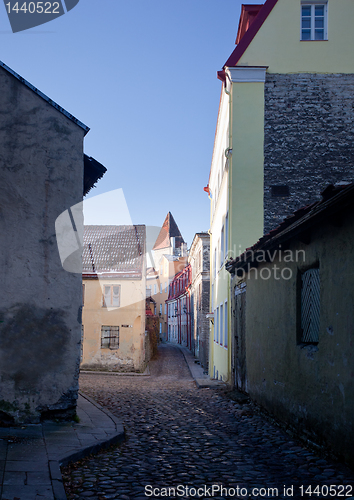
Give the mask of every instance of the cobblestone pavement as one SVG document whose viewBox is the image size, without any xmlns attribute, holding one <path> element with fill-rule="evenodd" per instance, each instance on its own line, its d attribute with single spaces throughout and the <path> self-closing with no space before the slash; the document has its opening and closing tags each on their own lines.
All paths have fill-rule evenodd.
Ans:
<svg viewBox="0 0 354 500">
<path fill-rule="evenodd" d="M 346 498 L 354 496 L 354 473 L 342 465 L 320 457 L 301 446 L 279 428 L 268 421 L 249 404 L 240 404 L 226 397 L 221 391 L 213 389 L 197 390 L 179 349 L 167 344 L 159 347 L 159 357 L 150 364 L 151 377 L 138 377 L 86 374 L 81 376 L 81 390 L 106 407 L 122 420 L 126 429 L 127 441 L 118 447 L 82 461 L 63 470 L 68 499 L 120 499 L 124 500 L 150 498 L 173 497 L 173 490 L 169 492 L 163 489 L 175 487 L 175 498 L 294 498 Z M 311 484 L 313 490 L 306 489 Z"/>
</svg>

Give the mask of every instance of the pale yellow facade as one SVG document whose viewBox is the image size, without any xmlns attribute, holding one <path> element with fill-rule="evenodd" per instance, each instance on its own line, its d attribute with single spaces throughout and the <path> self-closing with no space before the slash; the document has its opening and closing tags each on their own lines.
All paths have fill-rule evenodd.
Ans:
<svg viewBox="0 0 354 500">
<path fill-rule="evenodd" d="M 140 280 L 114 279 L 83 279 L 84 291 L 83 318 L 83 335 L 81 369 L 136 372 L 144 370 L 146 365 L 145 352 L 145 277 Z M 104 307 L 103 292 L 105 286 L 119 287 L 119 307 Z M 102 345 L 102 327 L 115 327 L 114 332 L 118 331 L 119 336 L 118 347 L 115 343 L 111 348 Z"/>
<path fill-rule="evenodd" d="M 301 3 L 310 4 L 314 2 L 302 2 L 298 0 L 279 0 L 239 61 L 237 66 L 267 66 L 270 73 L 353 73 L 353 65 L 354 30 L 352 26 L 354 17 L 354 3 L 350 0 L 331 0 L 319 3 L 327 4 L 327 30 L 328 40 L 310 41 L 300 41 L 300 28 Z"/>
</svg>

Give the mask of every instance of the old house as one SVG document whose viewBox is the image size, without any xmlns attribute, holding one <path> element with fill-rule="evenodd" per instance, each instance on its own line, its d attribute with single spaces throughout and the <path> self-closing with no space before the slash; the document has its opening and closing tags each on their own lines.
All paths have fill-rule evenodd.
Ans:
<svg viewBox="0 0 354 500">
<path fill-rule="evenodd" d="M 134 225 L 132 226 L 84 226 L 83 275 L 84 300 L 83 305 L 83 348 L 81 368 L 93 370 L 128 371 L 142 371 L 147 363 L 146 354 L 145 320 L 146 312 L 146 274 L 145 225 Z"/>
<path fill-rule="evenodd" d="M 170 284 L 168 298 L 166 302 L 167 306 L 167 311 L 168 321 L 167 325 L 168 331 L 168 341 L 182 345 L 192 350 L 192 321 L 191 298 L 191 292 L 190 288 L 191 282 L 191 266 L 188 265 L 174 277 Z"/>
<path fill-rule="evenodd" d="M 354 3 L 343 0 L 303 1 L 299 0 L 268 0 L 262 5 L 243 5 L 236 40 L 236 47 L 218 74 L 222 84 L 213 155 L 208 185 L 205 189 L 211 198 L 211 265 L 212 313 L 229 299 L 230 280 L 225 268 L 226 257 L 236 257 L 287 216 L 312 200 L 320 199 L 320 192 L 327 184 L 352 180 L 354 172 L 353 122 L 354 118 L 354 54 L 351 48 L 354 43 L 354 33 L 350 26 L 354 13 Z M 216 320 L 210 330 L 210 375 L 216 374 L 226 382 L 232 382 L 232 354 L 229 347 L 225 348 L 225 335 L 231 319 L 229 314 L 223 321 L 223 331 L 215 332 Z"/>
<path fill-rule="evenodd" d="M 353 419 L 354 393 L 353 377 L 354 353 L 354 184 L 345 186 L 329 186 L 322 194 L 322 200 L 297 211 L 274 230 L 267 234 L 240 256 L 228 262 L 227 269 L 232 275 L 232 347 L 235 357 L 235 385 L 279 419 L 291 427 L 306 440 L 327 446 L 339 457 L 354 465 L 354 423 Z"/>
<path fill-rule="evenodd" d="M 81 260 L 79 251 L 75 273 L 68 272 L 63 268 L 57 245 L 55 223 L 59 215 L 76 205 L 74 226 L 70 223 L 69 233 L 78 236 L 83 225 L 81 203 L 83 197 L 106 169 L 91 158 L 83 156 L 83 140 L 89 128 L 0 61 L 0 191 L 0 230 L 1 236 L 0 265 L 1 282 L 0 331 L 0 420 L 7 422 L 24 422 L 35 423 L 46 417 L 71 418 L 75 413 L 78 388 L 81 324 Z"/>
<path fill-rule="evenodd" d="M 203 367 L 207 370 L 209 359 L 209 320 L 207 316 L 209 312 L 210 280 L 210 237 L 208 233 L 196 233 L 189 251 L 188 261 L 191 267 L 191 283 L 190 287 L 191 301 L 192 325 L 192 350 L 194 354 L 200 361 Z"/>
</svg>

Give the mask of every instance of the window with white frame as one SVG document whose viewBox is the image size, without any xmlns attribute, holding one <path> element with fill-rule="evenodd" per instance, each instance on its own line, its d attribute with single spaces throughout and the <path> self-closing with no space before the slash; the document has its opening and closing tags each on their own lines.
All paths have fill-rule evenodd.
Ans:
<svg viewBox="0 0 354 500">
<path fill-rule="evenodd" d="M 224 227 L 223 225 L 221 231 L 220 248 L 220 266 L 221 268 L 224 262 Z"/>
<path fill-rule="evenodd" d="M 119 307 L 120 305 L 120 285 L 104 285 L 103 296 L 103 300 L 102 307 Z"/>
<path fill-rule="evenodd" d="M 118 349 L 119 347 L 119 327 L 117 326 L 101 326 L 101 348 L 112 349 Z"/>
<path fill-rule="evenodd" d="M 228 346 L 228 314 L 227 305 L 227 301 L 225 301 L 224 308 L 224 347 L 227 348 Z"/>
<path fill-rule="evenodd" d="M 159 310 L 161 316 L 162 312 L 162 304 L 160 304 L 160 312 Z"/>
<path fill-rule="evenodd" d="M 327 3 L 321 2 L 311 2 L 305 3 L 305 2 L 301 4 L 301 40 L 305 41 L 316 40 L 328 40 L 327 31 Z"/>
<path fill-rule="evenodd" d="M 167 314 L 167 305 L 165 302 L 164 310 L 164 314 Z"/>
<path fill-rule="evenodd" d="M 160 285 L 160 294 L 162 294 L 163 288 L 162 282 Z"/>
<path fill-rule="evenodd" d="M 167 280 L 165 283 L 165 293 L 167 293 Z"/>
<path fill-rule="evenodd" d="M 157 293 L 157 286 L 158 285 L 154 284 L 154 295 L 158 294 Z"/>
<path fill-rule="evenodd" d="M 228 236 L 228 212 L 225 217 L 225 259 L 227 259 L 228 255 L 228 249 L 229 251 L 228 245 L 229 247 Z"/>
</svg>

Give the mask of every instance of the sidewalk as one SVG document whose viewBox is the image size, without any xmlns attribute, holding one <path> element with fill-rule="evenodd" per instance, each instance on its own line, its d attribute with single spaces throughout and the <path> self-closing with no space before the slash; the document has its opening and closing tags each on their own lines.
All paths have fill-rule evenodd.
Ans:
<svg viewBox="0 0 354 500">
<path fill-rule="evenodd" d="M 203 368 L 198 361 L 194 356 L 187 348 L 182 346 L 178 344 L 170 344 L 179 348 L 182 352 L 191 374 L 196 383 L 196 384 L 199 389 L 204 388 L 211 388 L 226 387 L 225 383 L 214 379 L 210 379 L 209 375 L 205 374 Z"/>
<path fill-rule="evenodd" d="M 12 427 L 0 428 L 0 500 L 66 500 L 65 492 L 60 471 L 60 465 L 65 465 L 70 462 L 79 460 L 86 456 L 124 440 L 124 429 L 120 422 L 107 410 L 83 394 L 79 394 L 77 414 L 80 419 L 79 423 L 71 422 L 56 423 L 50 422 Z"/>
</svg>

